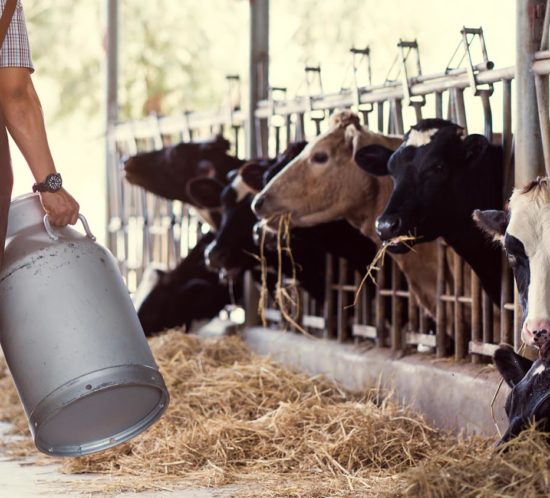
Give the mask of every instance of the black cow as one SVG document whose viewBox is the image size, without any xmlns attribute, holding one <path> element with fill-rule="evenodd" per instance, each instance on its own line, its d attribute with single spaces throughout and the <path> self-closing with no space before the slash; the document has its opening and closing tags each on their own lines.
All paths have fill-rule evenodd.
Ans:
<svg viewBox="0 0 550 498">
<path fill-rule="evenodd" d="M 376 223 L 377 232 L 382 240 L 389 241 L 403 235 L 414 235 L 417 239 L 406 244 L 396 243 L 391 245 L 390 250 L 394 252 L 407 252 L 410 244 L 431 241 L 440 236 L 460 255 L 464 258 L 479 276 L 483 287 L 495 303 L 500 303 L 500 291 L 501 259 L 497 248 L 486 239 L 476 228 L 470 216 L 475 209 L 499 209 L 502 205 L 502 148 L 490 144 L 485 137 L 475 134 L 465 136 L 463 128 L 449 121 L 438 119 L 426 119 L 413 126 L 405 136 L 402 144 L 395 152 L 378 145 L 368 145 L 358 150 L 354 159 L 360 167 L 374 175 L 392 175 L 394 188 L 385 210 Z"/>
<path fill-rule="evenodd" d="M 206 248 L 214 239 L 214 234 L 208 233 L 202 237 L 186 258 L 182 260 L 174 270 L 167 272 L 156 270 L 156 282 L 139 305 L 138 316 L 147 337 L 168 328 L 184 326 L 188 331 L 195 320 L 212 319 L 227 305 L 231 303 L 231 297 L 228 285 L 233 285 L 238 299 L 241 287 L 240 281 L 227 283 L 220 282 L 218 275 L 207 268 L 204 261 L 204 252 Z"/>
<path fill-rule="evenodd" d="M 126 160 L 124 169 L 126 178 L 129 183 L 137 185 L 152 193 L 168 199 L 192 203 L 187 191 L 187 184 L 191 179 L 203 176 L 213 178 L 224 183 L 228 172 L 241 166 L 244 161 L 228 154 L 229 142 L 221 137 L 217 137 L 213 140 L 202 142 L 185 142 L 156 151 L 137 154 Z"/>
</svg>

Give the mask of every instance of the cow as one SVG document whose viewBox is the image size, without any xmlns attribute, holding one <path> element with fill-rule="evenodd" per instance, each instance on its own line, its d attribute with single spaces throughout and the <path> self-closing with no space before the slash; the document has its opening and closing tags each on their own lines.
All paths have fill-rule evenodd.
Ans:
<svg viewBox="0 0 550 498">
<path fill-rule="evenodd" d="M 383 241 L 391 241 L 400 236 L 411 234 L 417 238 L 406 244 L 396 243 L 390 245 L 390 250 L 399 253 L 407 252 L 414 243 L 427 243 L 441 236 L 470 265 L 480 278 L 482 286 L 495 304 L 500 304 L 501 259 L 497 248 L 486 239 L 476 227 L 471 216 L 474 209 L 498 209 L 502 207 L 502 147 L 490 144 L 484 136 L 476 134 L 466 135 L 463 128 L 449 121 L 441 119 L 425 119 L 412 127 L 405 136 L 402 144 L 396 151 L 379 144 L 365 145 L 356 152 L 355 160 L 361 169 L 380 178 L 391 176 L 394 186 L 391 195 L 383 212 L 376 221 L 376 231 Z"/>
<path fill-rule="evenodd" d="M 539 178 L 522 189 L 516 189 L 511 196 L 507 210 L 475 210 L 472 217 L 479 227 L 501 244 L 506 253 L 516 281 L 523 315 L 522 338 L 527 345 L 539 346 L 550 339 L 550 271 L 548 242 L 550 238 L 550 178 Z"/>
<path fill-rule="evenodd" d="M 189 191 L 197 205 L 201 205 L 207 196 L 208 201 L 218 195 L 222 216 L 221 222 L 214 241 L 209 245 L 205 252 L 206 263 L 210 268 L 232 276 L 239 275 L 244 271 L 259 266 L 258 249 L 254 242 L 253 232 L 257 219 L 251 208 L 252 197 L 257 191 L 257 185 L 262 182 L 262 177 L 273 161 L 252 161 L 242 166 L 229 185 L 224 186 L 212 179 L 200 178 L 193 180 L 189 186 Z M 293 238 L 291 247 L 296 266 L 292 265 L 290 258 L 284 253 L 282 260 L 282 270 L 286 277 L 292 276 L 293 268 L 297 269 L 297 278 L 305 290 L 315 299 L 321 301 L 324 297 L 325 254 L 317 248 L 312 250 Z M 276 269 L 279 263 L 277 251 L 267 249 L 264 254 L 268 266 Z M 279 156 L 276 165 L 287 164 L 294 156 L 297 147 L 292 146 Z"/>
<path fill-rule="evenodd" d="M 367 144 L 376 144 L 392 150 L 397 149 L 402 141 L 402 137 L 384 135 L 373 132 L 359 125 L 359 116 L 349 111 L 342 111 L 333 113 L 329 130 L 315 139 L 291 162 L 270 180 L 253 201 L 253 209 L 260 218 L 275 220 L 284 213 L 289 213 L 292 225 L 296 227 L 310 226 L 343 218 L 360 230 L 362 234 L 379 243 L 374 227 L 374 220 L 381 213 L 392 190 L 391 179 L 366 174 L 357 167 L 354 160 L 354 151 Z M 413 253 L 393 256 L 408 280 L 410 288 L 430 316 L 435 316 L 436 298 L 437 263 L 435 244 L 426 244 Z"/>
<path fill-rule="evenodd" d="M 170 200 L 179 200 L 186 203 L 193 203 L 188 194 L 187 185 L 190 180 L 197 177 L 210 177 L 226 184 L 226 176 L 230 171 L 238 168 L 243 165 L 244 161 L 227 153 L 229 146 L 229 142 L 218 135 L 215 139 L 203 142 L 184 142 L 152 152 L 140 153 L 127 159 L 124 166 L 126 180 L 133 185 L 137 185 L 154 194 Z"/>
<path fill-rule="evenodd" d="M 500 440 L 499 444 L 505 443 L 518 435 L 521 431 L 534 424 L 544 432 L 550 432 L 550 341 L 546 341 L 540 349 L 538 359 L 534 362 L 515 353 L 512 347 L 508 345 L 500 345 L 494 354 L 494 360 L 496 367 L 511 390 L 508 395 L 505 404 L 505 409 L 509 422 L 509 426 Z"/>
<path fill-rule="evenodd" d="M 146 335 L 149 336 L 170 328 L 183 326 L 186 330 L 190 330 L 194 321 L 214 318 L 226 305 L 231 304 L 231 293 L 228 285 L 232 285 L 239 299 L 241 286 L 239 281 L 226 283 L 220 281 L 217 273 L 213 272 L 206 267 L 204 260 L 204 252 L 206 248 L 214 239 L 214 234 L 210 232 L 204 235 L 184 259 L 171 271 L 152 269 L 149 276 L 143 278 L 134 300 L 138 313 L 138 317 Z M 143 286 L 150 287 L 144 291 Z"/>
<path fill-rule="evenodd" d="M 522 189 L 515 189 L 506 210 L 474 210 L 473 218 L 479 227 L 503 247 L 513 271 L 518 290 L 523 320 L 521 337 L 527 345 L 539 347 L 539 358 L 534 362 L 520 356 L 510 346 L 502 345 L 495 351 L 494 360 L 499 371 L 511 389 L 505 405 L 510 425 L 500 442 L 504 442 L 518 435 L 520 431 L 534 422 L 543 431 L 550 431 L 550 252 L 548 243 L 550 236 L 550 178 L 539 178 Z"/>
</svg>

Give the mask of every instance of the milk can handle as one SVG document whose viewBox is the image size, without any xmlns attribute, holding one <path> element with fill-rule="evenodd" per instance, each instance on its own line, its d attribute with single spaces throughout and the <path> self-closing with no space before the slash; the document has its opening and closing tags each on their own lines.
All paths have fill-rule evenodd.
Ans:
<svg viewBox="0 0 550 498">
<path fill-rule="evenodd" d="M 48 235 L 52 240 L 57 241 L 61 236 L 51 225 L 48 218 L 48 215 L 46 214 L 43 219 L 44 226 L 46 231 Z M 94 241 L 97 239 L 92 233 L 90 229 L 89 225 L 85 217 L 81 214 L 79 214 L 78 217 L 81 222 L 86 233 L 87 237 Z"/>
</svg>

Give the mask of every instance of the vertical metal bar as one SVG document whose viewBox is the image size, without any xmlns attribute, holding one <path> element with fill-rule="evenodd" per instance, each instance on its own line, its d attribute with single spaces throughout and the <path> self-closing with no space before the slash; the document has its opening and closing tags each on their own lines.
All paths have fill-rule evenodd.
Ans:
<svg viewBox="0 0 550 498">
<path fill-rule="evenodd" d="M 447 341 L 446 334 L 446 308 L 445 303 L 441 298 L 445 292 L 445 282 L 446 278 L 445 271 L 445 247 L 443 241 L 438 241 L 437 260 L 437 277 L 436 300 L 436 355 L 439 359 L 446 355 L 446 345 Z"/>
<path fill-rule="evenodd" d="M 484 290 L 482 293 L 482 311 L 483 333 L 483 342 L 488 343 L 493 343 L 493 305 L 492 301 Z"/>
<path fill-rule="evenodd" d="M 457 254 L 455 254 L 453 271 L 454 277 L 454 308 L 455 352 L 455 360 L 461 360 L 467 355 L 467 338 L 465 332 L 465 328 L 463 310 L 463 306 L 458 297 L 463 296 L 464 284 L 463 274 L 464 266 L 462 258 Z"/>
<path fill-rule="evenodd" d="M 331 254 L 327 254 L 326 258 L 325 291 L 324 308 L 325 330 L 325 339 L 331 339 L 335 337 L 334 328 L 334 303 L 332 285 L 334 276 L 333 273 L 333 258 Z"/>
<path fill-rule="evenodd" d="M 378 132 L 383 133 L 384 129 L 384 102 L 377 102 L 377 126 Z"/>
<path fill-rule="evenodd" d="M 540 124 L 543 156 L 546 174 L 550 176 L 550 128 L 548 102 L 548 75 L 535 75 L 535 83 L 537 102 L 538 116 Z"/>
<path fill-rule="evenodd" d="M 501 296 L 500 310 L 501 320 L 501 342 L 509 344 L 513 344 L 513 327 L 512 321 L 508 315 L 507 311 L 505 309 L 505 305 L 510 301 L 510 297 L 512 294 L 512 290 L 513 282 L 511 273 L 507 266 L 506 258 L 503 254 L 502 259 L 503 259 L 502 263 L 503 273 L 502 277 Z"/>
<path fill-rule="evenodd" d="M 488 141 L 491 142 L 493 133 L 492 112 L 490 101 L 492 90 L 479 90 L 479 95 L 481 99 L 483 108 L 484 116 L 484 134 Z"/>
<path fill-rule="evenodd" d="M 107 219 L 106 228 L 107 226 L 106 240 L 108 244 L 111 239 L 109 236 L 109 229 L 111 218 L 114 214 L 110 208 L 110 201 L 115 194 L 115 190 L 119 188 L 118 184 L 113 182 L 113 172 L 117 166 L 116 146 L 114 136 L 114 127 L 118 119 L 118 0 L 107 0 L 106 59 L 106 140 L 105 144 L 106 150 L 106 170 L 107 188 L 106 197 L 108 202 L 106 211 Z M 113 250 L 114 246 L 109 248 Z"/>
<path fill-rule="evenodd" d="M 375 310 L 376 336 L 377 335 L 376 345 L 379 347 L 385 347 L 387 344 L 386 317 L 385 308 L 385 299 L 380 290 L 384 288 L 385 284 L 385 271 L 382 263 L 381 268 L 377 273 L 376 279 Z"/>
<path fill-rule="evenodd" d="M 541 132 L 536 108 L 537 104 L 534 76 L 531 67 L 534 53 L 540 46 L 543 28 L 544 9 L 546 4 L 546 0 L 516 0 L 516 71 L 515 75 L 516 95 L 516 102 L 515 159 L 517 167 L 515 169 L 515 186 L 522 186 L 544 172 L 541 142 Z"/>
<path fill-rule="evenodd" d="M 338 308 L 338 325 L 337 330 L 339 342 L 345 342 L 350 338 L 348 322 L 349 312 L 347 308 L 348 304 L 348 292 L 342 288 L 347 284 L 348 268 L 348 262 L 344 258 L 340 258 L 338 263 L 339 271 Z"/>
<path fill-rule="evenodd" d="M 435 116 L 438 118 L 443 118 L 443 92 L 436 92 L 435 95 Z"/>
<path fill-rule="evenodd" d="M 452 90 L 453 96 L 453 101 L 455 106 L 456 120 L 457 124 L 461 125 L 467 132 L 467 122 L 465 106 L 464 99 L 464 89 L 456 88 Z"/>
<path fill-rule="evenodd" d="M 267 137 L 266 121 L 261 119 L 260 130 L 260 136 L 257 136 L 255 113 L 258 101 L 268 98 L 269 80 L 269 0 L 255 0 L 250 2 L 250 35 L 249 58 L 249 83 L 247 127 L 247 144 L 246 148 L 248 157 L 254 157 L 259 148 L 261 140 Z M 263 145 L 262 150 L 267 149 Z"/>
<path fill-rule="evenodd" d="M 507 200 L 507 199 L 511 193 L 514 183 L 514 177 L 512 157 L 512 103 L 511 80 L 503 80 L 503 133 L 502 137 L 503 157 L 504 164 L 503 165 L 504 178 L 503 193 L 503 200 Z"/>
<path fill-rule="evenodd" d="M 471 310 L 471 329 L 472 341 L 477 342 L 481 342 L 482 338 L 481 321 L 481 287 L 479 278 L 474 271 L 470 270 L 471 274 L 471 297 L 472 301 Z M 477 364 L 480 360 L 480 356 L 474 354 L 472 357 L 472 362 Z"/>
<path fill-rule="evenodd" d="M 400 288 L 401 276 L 399 269 L 395 261 L 392 259 L 392 280 L 391 284 L 392 292 L 392 310 L 391 333 L 391 347 L 394 352 L 403 350 L 402 331 L 401 322 L 402 302 L 401 298 L 397 296 L 397 292 Z"/>
</svg>

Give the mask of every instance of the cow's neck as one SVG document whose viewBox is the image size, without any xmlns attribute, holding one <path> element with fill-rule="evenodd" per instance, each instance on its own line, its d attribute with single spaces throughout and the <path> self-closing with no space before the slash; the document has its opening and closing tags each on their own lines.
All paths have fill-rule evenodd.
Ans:
<svg viewBox="0 0 550 498">
<path fill-rule="evenodd" d="M 475 209 L 502 209 L 502 148 L 491 145 L 487 150 L 483 159 L 472 170 L 472 174 L 468 176 L 468 184 L 461 186 L 461 191 L 468 194 L 463 198 L 469 200 L 468 205 L 452 219 L 447 220 L 448 230 L 444 235 L 444 239 L 458 254 L 464 258 L 480 278 L 482 286 L 497 305 L 500 301 L 501 251 L 487 239 L 487 237 L 476 227 L 471 215 Z"/>
</svg>

